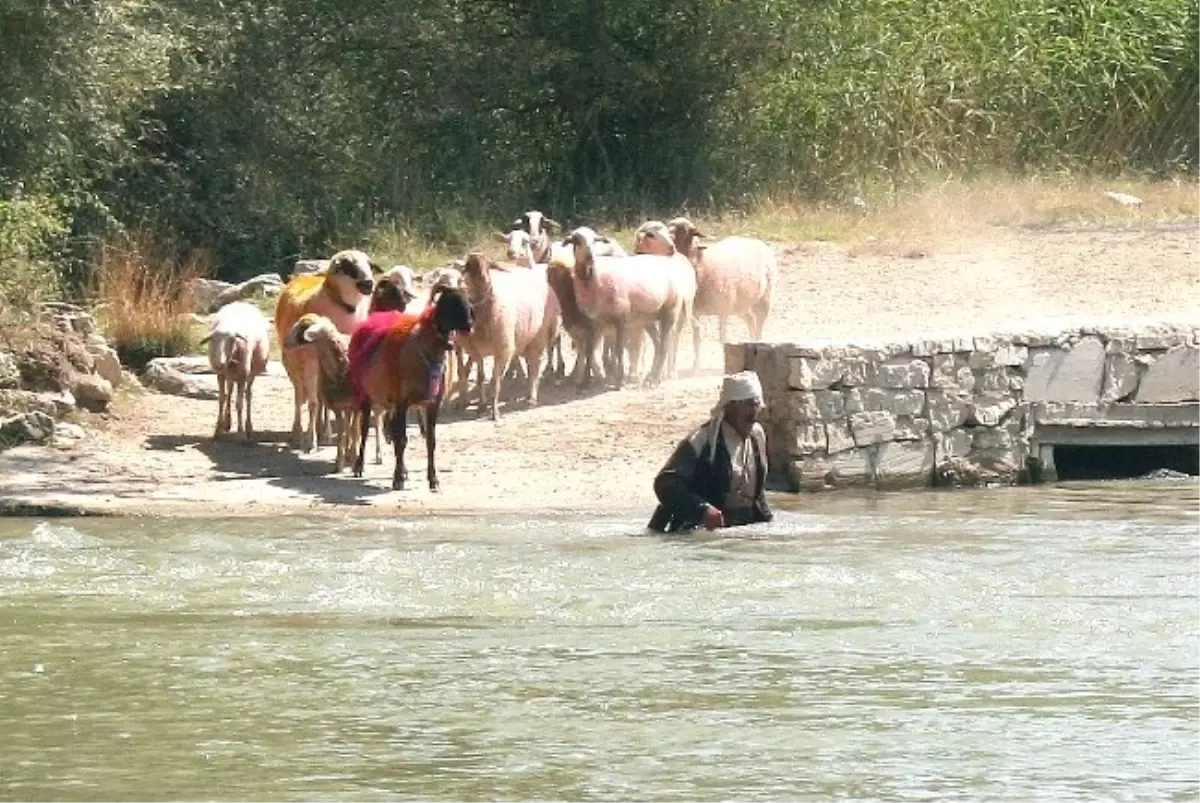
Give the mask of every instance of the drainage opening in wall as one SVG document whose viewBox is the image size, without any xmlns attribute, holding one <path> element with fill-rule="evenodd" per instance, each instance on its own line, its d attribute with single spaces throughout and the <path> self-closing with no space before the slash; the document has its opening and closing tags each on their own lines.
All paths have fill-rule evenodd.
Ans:
<svg viewBox="0 0 1200 803">
<path fill-rule="evenodd" d="M 1200 450 L 1195 445 L 1108 446 L 1055 445 L 1054 450 L 1054 462 L 1059 480 L 1121 479 L 1142 477 L 1152 472 L 1164 470 L 1196 476 L 1200 474 Z"/>
</svg>

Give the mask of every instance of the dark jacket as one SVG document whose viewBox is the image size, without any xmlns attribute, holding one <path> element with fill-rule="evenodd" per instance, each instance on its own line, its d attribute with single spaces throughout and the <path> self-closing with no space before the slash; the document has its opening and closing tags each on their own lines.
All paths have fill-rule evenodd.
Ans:
<svg viewBox="0 0 1200 803">
<path fill-rule="evenodd" d="M 725 511 L 723 505 L 731 485 L 731 457 L 718 427 L 714 435 L 711 423 L 707 423 L 681 442 L 655 479 L 654 490 L 660 502 L 647 527 L 658 532 L 676 532 L 694 529 L 702 524 L 704 505 L 709 503 L 726 514 L 727 526 L 769 521 L 774 517 L 763 494 L 767 467 L 765 433 L 757 423 L 750 437 L 758 470 L 753 506 L 747 510 Z"/>
</svg>

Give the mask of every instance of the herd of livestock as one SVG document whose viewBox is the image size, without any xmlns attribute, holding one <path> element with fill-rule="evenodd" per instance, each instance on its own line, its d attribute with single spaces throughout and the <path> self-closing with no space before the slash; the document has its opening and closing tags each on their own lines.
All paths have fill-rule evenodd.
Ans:
<svg viewBox="0 0 1200 803">
<path fill-rule="evenodd" d="M 559 224 L 537 211 L 526 212 L 496 237 L 506 245 L 506 261 L 496 262 L 480 251 L 419 278 L 407 265 L 382 271 L 360 250 L 336 252 L 321 272 L 295 276 L 281 290 L 273 322 L 284 366 L 295 391 L 291 445 L 308 452 L 332 437 L 336 443 L 335 471 L 352 464 L 354 476 L 361 477 L 369 430 L 376 429 L 376 462 L 381 462 L 380 431 L 388 432 L 396 453 L 392 488 L 404 488 L 407 411 L 414 408 L 427 445 L 427 478 L 432 491 L 438 488 L 435 458 L 438 411 L 447 400 L 466 407 L 473 399 L 496 420 L 504 380 L 523 370 L 527 403 L 536 405 L 545 356 L 548 371 L 565 378 L 564 341 L 576 355 L 571 378 L 583 388 L 597 380 L 620 387 L 641 380 L 651 385 L 675 374 L 680 339 L 689 326 L 698 367 L 701 316 L 718 316 L 723 343 L 729 316 L 744 319 L 752 337 L 759 337 L 771 306 L 777 270 L 773 248 L 756 238 L 732 236 L 702 246 L 703 235 L 688 218 L 645 222 L 635 233 L 632 252 L 588 227 L 574 228 L 560 241 L 551 236 Z M 250 405 L 254 377 L 266 370 L 270 349 L 270 324 L 256 306 L 235 301 L 217 311 L 206 339 L 220 394 L 214 438 L 232 430 L 235 407 L 238 431 L 252 437 Z M 638 376 L 646 341 L 654 348 L 646 376 Z M 490 388 L 485 387 L 485 361 L 491 359 Z"/>
</svg>

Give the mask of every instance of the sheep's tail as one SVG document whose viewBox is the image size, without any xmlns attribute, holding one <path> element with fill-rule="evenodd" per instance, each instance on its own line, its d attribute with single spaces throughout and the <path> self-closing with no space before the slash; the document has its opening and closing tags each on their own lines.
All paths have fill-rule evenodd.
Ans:
<svg viewBox="0 0 1200 803">
<path fill-rule="evenodd" d="M 235 364 L 240 364 L 245 369 L 249 368 L 249 346 L 247 338 L 243 335 L 238 334 L 228 336 L 222 339 L 219 344 L 219 352 L 215 355 L 216 363 L 213 367 L 218 370 L 225 371 Z M 212 340 L 211 335 L 208 340 Z"/>
<path fill-rule="evenodd" d="M 209 343 L 213 337 L 211 333 L 205 336 L 199 341 L 199 345 L 203 346 Z"/>
</svg>

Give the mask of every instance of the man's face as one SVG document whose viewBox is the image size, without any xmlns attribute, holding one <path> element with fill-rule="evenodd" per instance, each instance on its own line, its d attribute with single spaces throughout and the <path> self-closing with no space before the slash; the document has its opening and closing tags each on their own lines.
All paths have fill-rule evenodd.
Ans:
<svg viewBox="0 0 1200 803">
<path fill-rule="evenodd" d="M 748 436 L 754 423 L 763 407 L 761 403 L 754 399 L 728 402 L 725 407 L 725 419 L 743 438 Z"/>
</svg>

